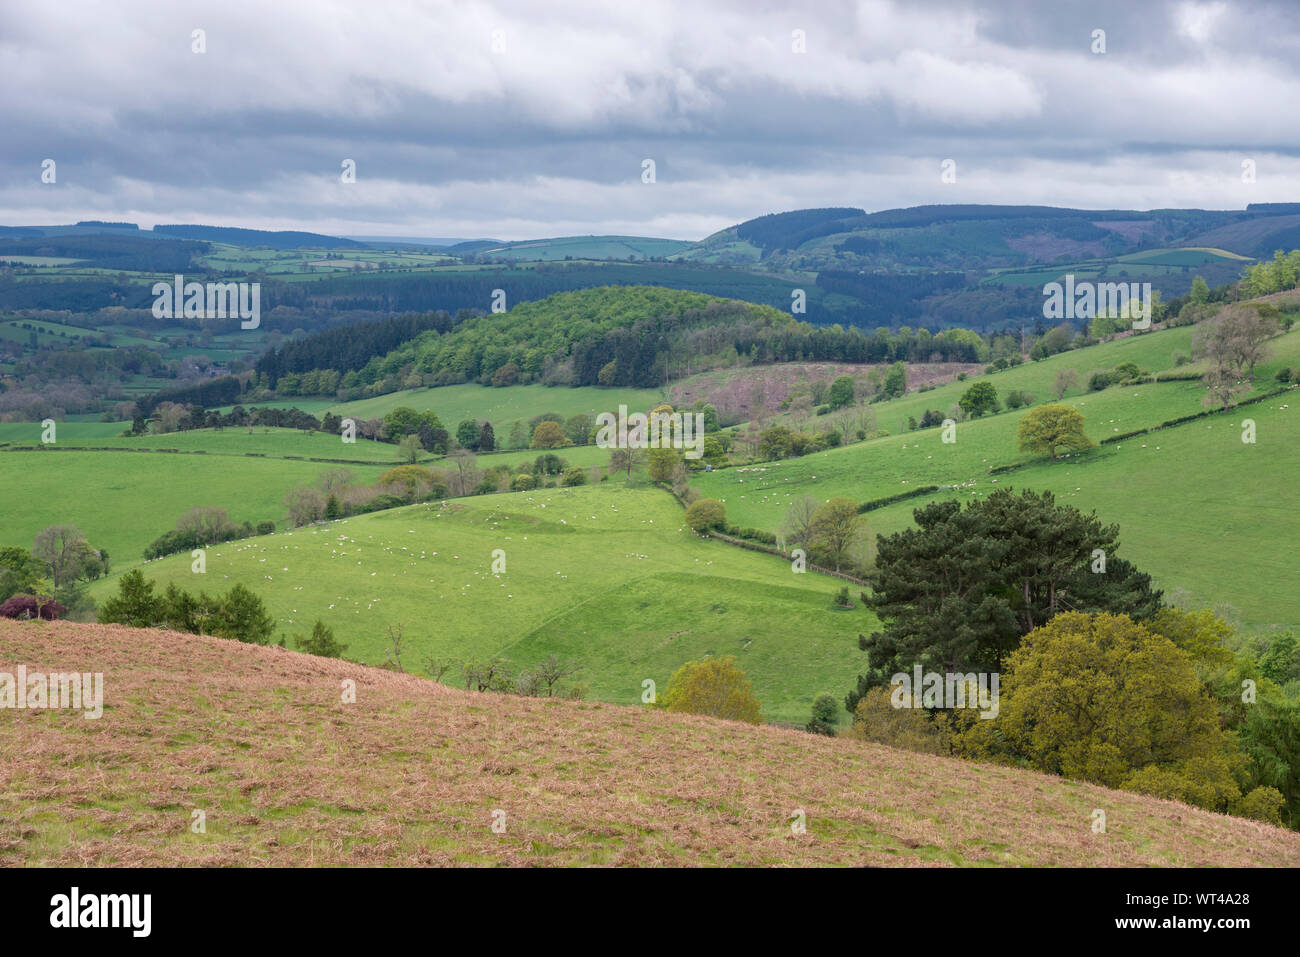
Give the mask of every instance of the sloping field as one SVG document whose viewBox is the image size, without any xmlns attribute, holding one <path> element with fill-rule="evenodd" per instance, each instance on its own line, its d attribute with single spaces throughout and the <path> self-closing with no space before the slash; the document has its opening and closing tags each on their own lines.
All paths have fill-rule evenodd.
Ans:
<svg viewBox="0 0 1300 957">
<path fill-rule="evenodd" d="M 1294 496 L 1300 462 L 1300 390 L 1267 401 L 1112 444 L 1092 458 L 1041 463 L 999 476 L 972 476 L 968 487 L 942 495 L 924 496 L 866 514 L 871 534 L 893 532 L 912 525 L 912 510 L 932 499 L 954 495 L 969 498 L 1003 486 L 1051 490 L 1059 501 L 1121 525 L 1121 555 L 1133 561 L 1173 598 L 1196 607 L 1215 607 L 1249 627 L 1295 627 L 1300 621 L 1300 591 L 1292 586 L 1300 517 Z M 1241 442 L 1245 418 L 1254 420 L 1257 440 L 1251 444 Z"/>
<path fill-rule="evenodd" d="M 217 639 L 114 627 L 0 621 L 0 670 L 102 672 L 106 704 L 98 721 L 71 710 L 0 711 L 0 863 L 10 865 L 130 866 L 135 865 L 839 865 L 1300 866 L 1300 834 L 1180 805 L 1040 775 L 787 731 L 633 708 L 461 692 L 415 677 Z M 1106 833 L 1091 833 L 1095 808 L 1106 811 Z M 341 687 L 355 681 L 355 702 L 344 703 Z M 790 821 L 802 811 L 807 832 L 795 834 Z"/>
<path fill-rule="evenodd" d="M 123 451 L 69 450 L 0 452 L 0 486 L 3 490 L 4 543 L 30 548 L 35 535 L 46 526 L 75 523 L 95 547 L 108 549 L 115 568 L 140 561 L 146 545 L 174 526 L 177 519 L 191 507 L 212 505 L 225 508 L 235 522 L 283 521 L 286 511 L 283 500 L 289 489 L 300 484 L 313 484 L 328 464 L 268 458 Z M 374 482 L 388 466 L 347 465 L 359 482 Z"/>
<path fill-rule="evenodd" d="M 348 646 L 346 657 L 375 665 L 384 661 L 389 626 L 403 626 L 404 669 L 422 671 L 426 656 L 456 663 L 504 656 L 514 669 L 533 667 L 553 653 L 584 668 L 578 679 L 596 700 L 638 704 L 647 678 L 663 689 L 677 667 L 702 656 L 733 654 L 752 681 L 766 719 L 805 723 L 818 692 L 846 693 L 863 663 L 855 636 L 877 623 L 864 609 L 837 610 L 833 598 L 843 581 L 814 573 L 794 574 L 787 560 L 700 538 L 685 525 L 681 507 L 665 492 L 610 484 L 485 496 L 400 508 L 209 548 L 204 575 L 193 574 L 188 552 L 146 564 L 145 577 L 196 591 L 222 592 L 240 581 L 261 596 L 290 645 L 319 618 Z M 116 589 L 116 576 L 90 590 L 100 603 Z M 454 667 L 446 680 L 456 682 L 460 668 Z"/>
<path fill-rule="evenodd" d="M 393 466 L 404 460 L 395 444 L 374 441 L 358 437 L 354 443 L 343 443 L 340 435 L 287 428 L 256 426 L 250 431 L 245 427 L 230 427 L 222 429 L 203 429 L 128 437 L 120 434 L 130 423 L 116 423 L 112 434 L 96 434 L 91 426 L 104 426 L 104 423 L 58 423 L 56 447 L 107 449 L 195 452 L 217 455 L 245 455 L 278 458 L 328 458 Z M 12 435 L 14 446 L 40 446 L 41 426 L 37 423 L 9 423 L 0 429 L 0 440 Z"/>
<path fill-rule="evenodd" d="M 1121 525 L 1123 553 L 1169 589 L 1185 589 L 1196 606 L 1230 604 L 1248 625 L 1293 624 L 1300 620 L 1300 602 L 1284 583 L 1289 544 L 1300 532 L 1300 514 L 1294 506 L 1294 488 L 1285 478 L 1300 468 L 1300 421 L 1293 390 L 1271 399 L 1107 446 L 1085 458 L 1035 462 L 1017 451 L 1016 427 L 1025 409 L 958 423 L 955 443 L 943 444 L 940 428 L 910 431 L 798 458 L 696 475 L 692 484 L 701 494 L 723 500 L 730 523 L 777 531 L 791 502 L 807 494 L 821 501 L 841 495 L 863 502 L 933 485 L 952 489 L 867 513 L 870 537 L 909 526 L 913 509 L 935 497 L 980 495 L 1003 486 L 1051 489 L 1065 502 Z M 1197 382 L 1177 381 L 1124 386 L 1064 398 L 1085 416 L 1085 431 L 1097 441 L 1203 411 L 1204 388 Z M 1105 354 L 1104 369 L 1130 359 L 1149 369 L 1159 369 L 1158 359 L 1187 329 L 1134 337 L 987 376 L 1003 396 L 1008 388 L 1041 389 L 1070 356 L 1078 364 L 1086 353 Z M 924 407 L 944 410 L 970 383 L 964 382 L 877 405 L 879 424 L 892 430 L 903 413 L 919 418 Z M 1284 365 L 1299 366 L 1300 330 L 1272 341 L 1273 357 L 1256 371 L 1255 394 L 1280 387 L 1271 374 Z M 1256 422 L 1256 442 L 1243 444 L 1241 423 L 1248 417 Z M 991 466 L 1030 461 L 1028 468 L 990 476 Z"/>
</svg>

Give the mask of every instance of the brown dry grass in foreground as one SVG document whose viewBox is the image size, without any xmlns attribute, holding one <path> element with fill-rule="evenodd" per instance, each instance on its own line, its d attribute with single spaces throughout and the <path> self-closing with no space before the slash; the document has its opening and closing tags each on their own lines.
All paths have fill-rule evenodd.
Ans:
<svg viewBox="0 0 1300 957">
<path fill-rule="evenodd" d="M 72 711 L 0 711 L 0 862 L 9 865 L 383 865 L 528 864 L 901 865 L 952 864 L 1095 865 L 1300 865 L 1300 835 L 1265 825 L 1034 773 L 980 765 L 781 730 L 612 706 L 465 693 L 416 678 L 290 652 L 161 631 L 62 623 L 0 622 L 0 669 L 104 672 L 106 707 L 99 721 Z M 357 703 L 341 703 L 340 680 L 356 679 Z M 1106 810 L 1108 834 L 1091 833 L 1094 808 Z M 789 819 L 798 808 L 806 814 L 806 834 L 793 834 Z M 190 832 L 193 809 L 206 812 L 206 834 Z M 493 810 L 505 811 L 505 832 L 492 832 Z"/>
</svg>

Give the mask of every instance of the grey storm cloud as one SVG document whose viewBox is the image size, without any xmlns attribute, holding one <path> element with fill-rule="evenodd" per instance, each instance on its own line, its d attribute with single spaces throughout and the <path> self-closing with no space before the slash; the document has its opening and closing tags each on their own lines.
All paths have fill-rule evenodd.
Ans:
<svg viewBox="0 0 1300 957">
<path fill-rule="evenodd" d="M 1300 130 L 1292 116 L 1300 91 L 1294 7 L 1285 3 L 1169 2 L 1165 3 L 823 2 L 803 6 L 745 2 L 422 2 L 331 0 L 100 3 L 66 0 L 58 4 L 11 2 L 0 8 L 0 130 L 0 223 L 60 223 L 84 218 L 314 229 L 332 233 L 526 238 L 577 233 L 630 233 L 694 239 L 757 214 L 809 206 L 850 205 L 872 209 L 940 202 L 999 202 L 1111 207 L 1228 207 L 1300 197 Z M 57 183 L 40 182 L 41 161 L 57 162 Z M 356 183 L 339 182 L 344 159 L 356 161 Z M 656 183 L 641 183 L 642 161 L 656 161 Z M 941 183 L 940 163 L 956 162 L 956 183 Z M 1242 183 L 1244 160 L 1256 163 L 1256 182 Z M 201 30 L 206 52 L 193 52 L 195 31 Z"/>
</svg>

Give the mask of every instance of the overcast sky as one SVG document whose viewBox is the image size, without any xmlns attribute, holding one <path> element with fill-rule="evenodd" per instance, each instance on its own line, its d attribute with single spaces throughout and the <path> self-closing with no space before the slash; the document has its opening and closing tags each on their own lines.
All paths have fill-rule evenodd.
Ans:
<svg viewBox="0 0 1300 957">
<path fill-rule="evenodd" d="M 1249 202 L 1300 201 L 1300 19 L 1295 2 L 833 2 L 599 0 L 595 2 L 399 2 L 395 0 L 134 0 L 128 3 L 2 0 L 0 15 L 0 224 L 50 224 L 95 219 L 309 229 L 333 234 L 518 238 L 614 232 L 691 239 L 767 212 L 831 205 L 880 209 L 931 203 L 1029 203 L 1097 208 L 1240 208 Z M 55 159 L 56 183 L 41 183 L 41 164 Z M 356 183 L 339 181 L 345 158 L 356 163 Z M 956 161 L 956 183 L 941 182 L 943 160 Z M 644 159 L 655 160 L 656 182 L 642 183 Z M 1244 160 L 1254 160 L 1256 182 L 1242 182 Z M 1105 30 L 1105 53 L 1093 53 L 1095 30 Z M 192 52 L 198 29 L 205 31 L 206 53 Z M 801 30 L 807 52 L 794 51 Z"/>
</svg>

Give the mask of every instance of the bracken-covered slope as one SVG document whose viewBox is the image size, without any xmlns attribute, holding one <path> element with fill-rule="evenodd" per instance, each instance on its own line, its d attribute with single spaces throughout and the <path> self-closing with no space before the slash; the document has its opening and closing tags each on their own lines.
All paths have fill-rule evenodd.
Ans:
<svg viewBox="0 0 1300 957">
<path fill-rule="evenodd" d="M 782 730 L 598 704 L 464 693 L 412 676 L 210 638 L 106 626 L 6 622 L 0 625 L 0 670 L 102 671 L 107 705 L 97 721 L 73 711 L 0 710 L 0 862 L 9 865 L 827 864 L 1228 865 L 1300 865 L 1300 836 L 1274 827 L 1024 771 L 973 764 Z M 356 681 L 356 703 L 342 702 L 343 679 Z M 1105 810 L 1107 831 L 1092 833 L 1093 810 Z M 797 811 L 806 817 L 806 833 L 796 834 L 789 825 Z M 205 812 L 205 833 L 193 832 L 194 811 Z"/>
</svg>

